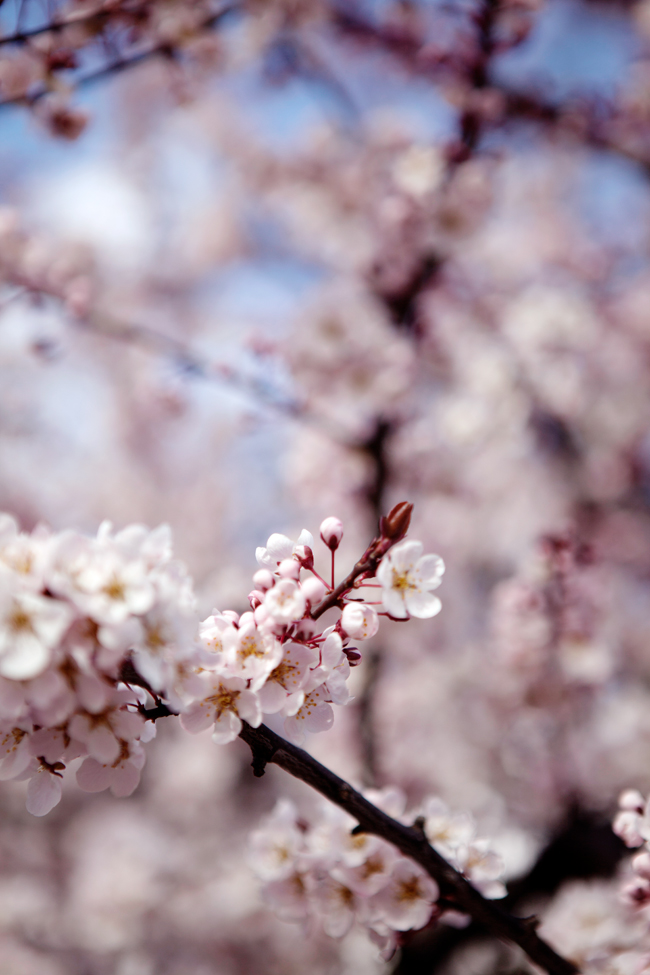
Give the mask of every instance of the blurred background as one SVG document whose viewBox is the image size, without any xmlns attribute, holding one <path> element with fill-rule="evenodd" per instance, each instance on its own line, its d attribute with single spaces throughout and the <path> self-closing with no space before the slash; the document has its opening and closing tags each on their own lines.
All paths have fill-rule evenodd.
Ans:
<svg viewBox="0 0 650 975">
<path fill-rule="evenodd" d="M 608 904 L 620 848 L 606 826 L 622 787 L 650 789 L 650 4 L 647 0 L 241 0 L 5 0 L 0 6 L 0 506 L 29 530 L 41 521 L 94 533 L 100 521 L 172 525 L 176 551 L 194 576 L 200 611 L 246 609 L 256 548 L 275 530 L 293 536 L 335 514 L 346 526 L 338 563 L 341 578 L 375 532 L 379 515 L 401 499 L 415 502 L 412 535 L 446 560 L 442 614 L 434 620 L 383 624 L 353 676 L 355 699 L 308 749 L 356 785 L 400 785 L 413 805 L 431 793 L 473 814 L 506 860 L 513 905 L 539 911 L 554 894 L 557 930 L 579 932 L 561 905 L 589 894 Z M 277 769 L 253 780 L 244 744 L 216 747 L 208 736 L 188 737 L 168 718 L 159 722 L 140 788 L 128 799 L 85 794 L 68 784 L 62 804 L 42 821 L 24 812 L 24 783 L 4 783 L 0 792 L 0 942 L 2 975 L 246 975 L 253 973 L 515 972 L 522 960 L 473 931 L 432 930 L 406 938 L 401 954 L 384 963 L 362 932 L 339 941 L 281 922 L 263 907 L 246 855 L 246 835 L 283 794 L 309 809 L 314 798 Z"/>
</svg>

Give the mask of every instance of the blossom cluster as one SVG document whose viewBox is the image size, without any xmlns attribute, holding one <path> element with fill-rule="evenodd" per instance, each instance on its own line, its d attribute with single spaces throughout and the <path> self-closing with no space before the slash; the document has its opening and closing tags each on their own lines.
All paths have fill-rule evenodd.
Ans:
<svg viewBox="0 0 650 975">
<path fill-rule="evenodd" d="M 405 539 L 397 542 L 386 536 L 380 542 L 385 552 L 375 571 L 362 572 L 331 604 L 341 612 L 338 621 L 320 627 L 314 611 L 334 591 L 334 578 L 329 585 L 314 568 L 313 536 L 304 529 L 295 543 L 285 535 L 275 533 L 255 552 L 260 568 L 253 577 L 255 587 L 249 595 L 251 611 L 241 614 L 216 611 L 199 625 L 203 655 L 195 677 L 203 690 L 193 689 L 194 700 L 181 715 L 181 725 L 192 734 L 213 726 L 213 740 L 226 744 L 240 733 L 243 719 L 256 728 L 265 714 L 284 716 L 284 731 L 290 740 L 301 743 L 306 733 L 328 730 L 334 719 L 332 704 L 345 705 L 351 697 L 346 683 L 351 669 L 362 657 L 351 641 L 359 642 L 376 635 L 380 621 L 374 605 L 357 598 L 354 589 L 368 584 L 381 587 L 380 613 L 398 619 L 432 616 L 440 610 L 440 600 L 430 591 L 439 585 L 445 564 L 436 555 L 422 555 L 422 543 Z M 344 531 L 341 522 L 334 517 L 325 519 L 320 530 L 321 540 L 334 556 Z"/>
<path fill-rule="evenodd" d="M 376 608 L 352 595 L 370 579 L 382 590 L 382 613 L 397 618 L 434 615 L 441 605 L 431 591 L 438 585 L 445 566 L 437 556 L 423 556 L 421 543 L 404 539 L 411 506 L 397 506 L 398 522 L 384 519 L 382 535 L 369 546 L 365 570 L 353 573 L 336 591 L 314 569 L 313 537 L 304 530 L 296 542 L 276 533 L 256 552 L 260 569 L 255 573 L 249 613 L 217 610 L 199 625 L 191 581 L 183 566 L 171 558 L 171 535 L 166 525 L 152 531 L 135 524 L 115 534 L 105 522 L 94 539 L 69 530 L 56 534 L 40 526 L 30 534 L 19 532 L 16 522 L 6 514 L 0 520 L 0 779 L 29 778 L 27 806 L 36 815 L 46 814 L 60 799 L 62 774 L 71 760 L 83 759 L 77 771 L 77 784 L 91 792 L 110 788 L 115 795 L 128 795 L 136 788 L 145 759 L 142 743 L 154 736 L 156 716 L 179 713 L 182 726 L 192 734 L 212 726 L 213 741 L 226 744 L 240 733 L 243 720 L 257 728 L 264 714 L 282 716 L 287 737 L 302 742 L 305 731 L 324 731 L 334 723 L 332 704 L 346 704 L 350 698 L 347 677 L 362 655 L 349 643 L 372 637 L 380 625 Z M 321 537 L 333 559 L 344 529 L 338 519 L 328 517 L 321 526 Z M 327 599 L 340 618 L 322 627 L 315 608 L 328 609 Z"/>
<path fill-rule="evenodd" d="M 0 779 L 28 778 L 27 809 L 38 816 L 46 813 L 60 800 L 62 774 L 70 761 L 81 758 L 76 780 L 83 790 L 94 792 L 109 788 L 116 795 L 128 795 L 136 788 L 145 759 L 142 743 L 154 736 L 155 726 L 140 713 L 147 694 L 126 684 L 123 669 L 128 656 L 136 683 L 162 688 L 172 704 L 181 707 L 186 697 L 187 666 L 197 652 L 195 639 L 196 623 L 192 585 L 182 565 L 171 560 L 171 536 L 166 525 L 152 531 L 136 524 L 114 534 L 109 523 L 103 523 L 94 539 L 70 530 L 55 534 L 40 526 L 30 534 L 21 533 L 10 515 L 0 517 Z"/>
<path fill-rule="evenodd" d="M 292 802 L 283 798 L 250 839 L 249 854 L 251 865 L 262 882 L 262 899 L 283 919 L 321 925 L 326 934 L 336 938 L 344 936 L 355 922 L 366 928 L 372 940 L 380 946 L 385 957 L 391 956 L 399 942 L 400 932 L 422 928 L 435 918 L 462 927 L 470 918 L 439 906 L 439 887 L 420 865 L 401 855 L 394 846 L 377 836 L 354 831 L 355 820 L 339 808 L 323 803 L 313 821 L 303 820 Z M 477 837 L 475 822 L 469 813 L 452 813 L 438 797 L 430 797 L 422 804 L 420 821 L 431 844 L 488 898 L 504 897 L 506 891 L 500 879 L 504 864 L 486 840 Z M 418 812 L 406 813 L 405 797 L 399 789 L 366 790 L 367 799 L 404 824 L 411 823 Z"/>
</svg>

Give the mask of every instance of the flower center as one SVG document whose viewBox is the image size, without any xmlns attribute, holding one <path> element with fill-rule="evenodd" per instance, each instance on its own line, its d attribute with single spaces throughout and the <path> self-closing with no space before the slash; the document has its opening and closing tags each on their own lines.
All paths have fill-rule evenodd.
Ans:
<svg viewBox="0 0 650 975">
<path fill-rule="evenodd" d="M 411 902 L 419 899 L 423 897 L 418 877 L 413 877 L 408 880 L 404 880 L 400 882 L 397 893 L 397 900 L 401 902 Z"/>
<path fill-rule="evenodd" d="M 402 593 L 413 590 L 416 588 L 410 580 L 408 572 L 398 572 L 395 568 L 393 570 L 392 588 L 397 590 Z"/>
<path fill-rule="evenodd" d="M 224 711 L 236 711 L 236 700 L 239 695 L 239 691 L 230 690 L 222 687 L 218 692 L 207 699 L 209 703 L 214 705 L 217 719 L 220 718 Z"/>
</svg>

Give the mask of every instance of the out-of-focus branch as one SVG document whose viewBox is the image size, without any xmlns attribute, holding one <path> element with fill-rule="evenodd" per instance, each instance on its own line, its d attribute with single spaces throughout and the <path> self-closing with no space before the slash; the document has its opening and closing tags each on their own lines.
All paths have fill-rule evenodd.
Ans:
<svg viewBox="0 0 650 975">
<path fill-rule="evenodd" d="M 648 133 L 648 152 L 623 139 L 615 129 L 620 115 L 615 105 L 599 98 L 597 106 L 573 99 L 562 102 L 549 102 L 540 93 L 530 90 L 521 91 L 510 85 L 504 85 L 489 71 L 491 58 L 499 50 L 494 38 L 500 0 L 484 0 L 481 10 L 475 19 L 479 52 L 466 75 L 467 83 L 476 91 L 490 89 L 503 99 L 502 109 L 489 120 L 483 119 L 478 111 L 470 105 L 462 111 L 460 121 L 461 136 L 460 145 L 453 151 L 452 162 L 464 161 L 476 148 L 480 133 L 487 126 L 498 128 L 518 120 L 524 120 L 563 131 L 571 138 L 592 148 L 608 151 L 637 163 L 650 175 L 650 126 Z M 451 70 L 447 60 L 429 56 L 424 40 L 416 34 L 393 26 L 377 25 L 341 3 L 333 8 L 333 24 L 342 36 L 389 55 L 413 75 L 426 78 L 433 83 Z M 462 76 L 462 66 L 455 66 L 451 73 Z M 638 125 L 631 123 L 634 136 L 638 135 Z"/>
<path fill-rule="evenodd" d="M 116 75 L 147 60 L 159 57 L 175 60 L 182 51 L 182 45 L 177 46 L 166 40 L 140 48 L 131 49 L 122 56 L 94 70 L 79 76 L 73 80 L 73 88 L 81 88 L 110 76 Z M 197 32 L 211 29 L 219 25 L 224 18 L 238 10 L 241 5 L 237 2 L 228 3 L 218 11 L 209 15 L 197 23 L 195 28 Z M 20 104 L 34 105 L 52 92 L 50 86 L 44 85 L 27 95 L 20 95 L 0 100 L 0 108 L 11 105 Z M 9 37 L 4 42 L 9 43 Z"/>
<path fill-rule="evenodd" d="M 117 7 L 110 8 L 100 5 L 90 10 L 71 11 L 65 18 L 52 20 L 38 27 L 25 30 L 21 30 L 0 37 L 0 46 L 23 44 L 35 37 L 50 33 L 54 34 L 59 33 L 68 27 L 88 24 L 99 27 L 124 15 L 129 16 L 137 15 L 150 5 L 150 0 L 138 0 L 131 4 L 124 2 Z"/>
<path fill-rule="evenodd" d="M 621 859 L 628 851 L 623 842 L 614 834 L 608 821 L 593 813 L 574 808 L 569 811 L 567 820 L 543 850 L 528 874 L 508 884 L 508 894 L 500 903 L 511 912 L 531 898 L 548 897 L 554 895 L 563 884 L 572 879 L 611 878 L 615 873 Z M 463 929 L 441 928 L 412 933 L 402 947 L 400 959 L 391 975 L 428 975 L 442 966 L 453 951 L 484 935 L 477 924 L 471 924 Z"/>
<path fill-rule="evenodd" d="M 416 826 L 406 826 L 390 817 L 367 800 L 351 786 L 301 749 L 288 742 L 263 725 L 255 729 L 244 723 L 240 736 L 251 748 L 254 774 L 261 777 L 267 764 L 274 764 L 312 787 L 354 817 L 359 825 L 356 830 L 379 836 L 395 846 L 406 856 L 418 863 L 437 883 L 446 902 L 458 910 L 468 914 L 485 930 L 495 936 L 513 942 L 523 949 L 531 960 L 551 975 L 575 975 L 578 970 L 573 963 L 559 955 L 535 933 L 535 921 L 514 917 L 503 910 L 497 903 L 487 900 L 430 846 L 422 830 Z"/>
</svg>

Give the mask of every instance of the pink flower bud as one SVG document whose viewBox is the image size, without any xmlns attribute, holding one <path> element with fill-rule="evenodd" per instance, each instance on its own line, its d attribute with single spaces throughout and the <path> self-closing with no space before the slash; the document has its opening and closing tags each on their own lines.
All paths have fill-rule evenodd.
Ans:
<svg viewBox="0 0 650 975">
<path fill-rule="evenodd" d="M 340 519 L 332 516 L 325 519 L 320 526 L 320 534 L 323 541 L 333 552 L 338 548 L 343 535 L 343 525 Z"/>
<path fill-rule="evenodd" d="M 324 596 L 326 591 L 326 587 L 323 582 L 314 576 L 311 576 L 304 581 L 301 585 L 302 592 L 312 605 L 313 605 L 321 601 Z"/>
<path fill-rule="evenodd" d="M 621 793 L 618 800 L 619 808 L 622 810 L 638 812 L 640 815 L 643 811 L 645 803 L 643 797 L 639 791 L 634 789 L 628 789 Z"/>
<path fill-rule="evenodd" d="M 255 610 L 263 601 L 264 597 L 264 593 L 258 590 L 254 590 L 249 593 L 248 598 L 250 604 L 252 609 Z"/>
<path fill-rule="evenodd" d="M 377 614 L 373 607 L 362 603 L 351 602 L 344 607 L 341 618 L 341 626 L 347 635 L 360 640 L 369 638 L 375 635 L 378 630 L 379 622 Z"/>
<path fill-rule="evenodd" d="M 293 558 L 288 558 L 279 563 L 278 572 L 281 577 L 286 579 L 290 579 L 297 581 L 299 578 L 301 568 L 300 563 Z"/>
<path fill-rule="evenodd" d="M 650 902 L 650 880 L 639 878 L 636 880 L 632 881 L 624 886 L 621 891 L 621 895 L 624 901 L 634 907 L 643 908 Z"/>
<path fill-rule="evenodd" d="M 273 587 L 275 580 L 271 572 L 267 569 L 260 569 L 254 574 L 253 579 L 254 584 L 257 590 L 265 592 Z"/>
</svg>

